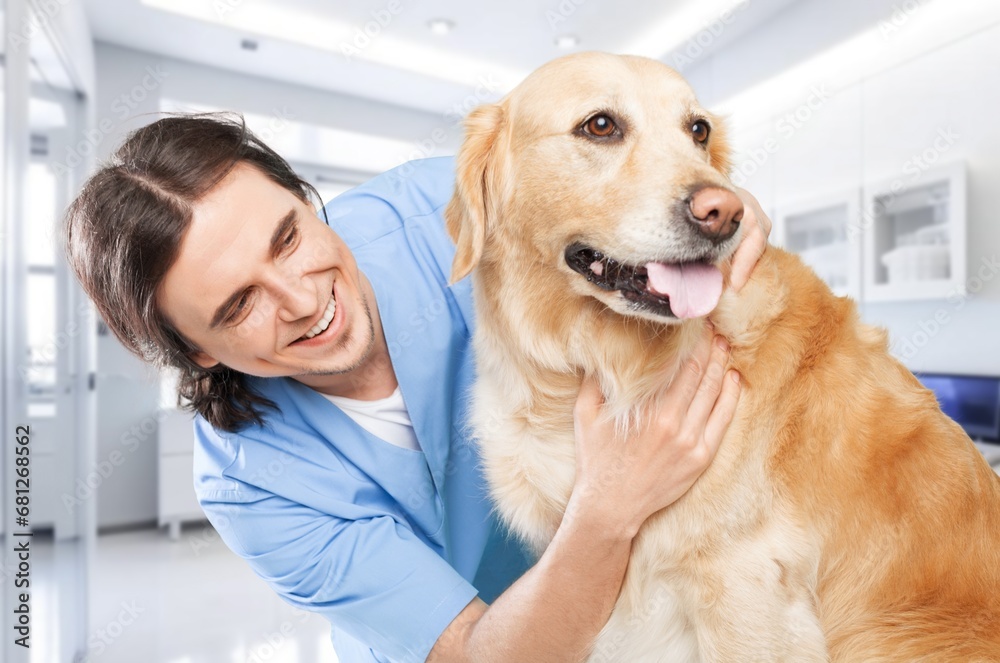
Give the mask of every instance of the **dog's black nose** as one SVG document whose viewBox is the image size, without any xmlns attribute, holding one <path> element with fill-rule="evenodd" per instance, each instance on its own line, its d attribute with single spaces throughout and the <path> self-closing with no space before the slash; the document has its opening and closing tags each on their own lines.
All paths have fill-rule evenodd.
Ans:
<svg viewBox="0 0 1000 663">
<path fill-rule="evenodd" d="M 702 235 L 717 243 L 728 239 L 735 233 L 742 218 L 744 210 L 742 202 L 736 194 L 726 189 L 712 186 L 707 186 L 694 191 L 691 195 L 689 201 L 689 219 Z"/>
</svg>

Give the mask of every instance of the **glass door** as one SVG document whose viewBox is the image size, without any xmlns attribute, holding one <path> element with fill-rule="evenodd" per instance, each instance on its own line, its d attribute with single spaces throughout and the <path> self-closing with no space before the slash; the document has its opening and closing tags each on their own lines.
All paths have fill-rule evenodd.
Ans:
<svg viewBox="0 0 1000 663">
<path fill-rule="evenodd" d="M 13 662 L 64 663 L 86 660 L 88 636 L 88 571 L 95 531 L 92 505 L 78 498 L 78 484 L 92 455 L 91 393 L 88 387 L 92 352 L 88 350 L 93 332 L 90 311 L 67 267 L 57 227 L 82 174 L 72 148 L 83 134 L 83 100 L 46 21 L 32 16 L 28 0 L 6 0 L 3 63 L 3 246 L 2 330 L 3 342 L 2 478 L 0 500 L 5 570 L 20 570 L 23 557 L 10 551 L 28 548 L 29 586 L 3 581 L 4 632 L 24 633 L 27 649 L 5 635 L 1 659 Z M 19 615 L 25 605 L 30 615 L 25 619 Z"/>
</svg>

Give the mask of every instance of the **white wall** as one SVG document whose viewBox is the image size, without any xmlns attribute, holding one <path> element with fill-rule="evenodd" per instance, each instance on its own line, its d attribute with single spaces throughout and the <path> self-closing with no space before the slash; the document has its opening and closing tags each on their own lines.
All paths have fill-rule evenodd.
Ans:
<svg viewBox="0 0 1000 663">
<path fill-rule="evenodd" d="M 201 66 L 98 42 L 96 46 L 96 129 L 87 142 L 95 145 L 98 161 L 105 159 L 130 131 L 155 120 L 163 98 L 268 115 L 279 109 L 296 121 L 384 136 L 413 143 L 417 156 L 430 156 L 451 151 L 459 142 L 460 132 L 450 119 L 408 109 Z M 109 461 L 116 466 L 102 481 L 98 493 L 98 526 L 102 528 L 155 521 L 156 517 L 156 477 L 159 377 L 125 350 L 112 335 L 98 337 L 98 462 Z M 433 134 L 437 139 L 426 143 Z"/>
<path fill-rule="evenodd" d="M 835 92 L 796 127 L 783 120 L 789 106 L 771 108 L 766 120 L 746 124 L 734 109 L 731 123 L 740 127 L 734 136 L 737 165 L 754 162 L 753 173 L 743 185 L 758 197 L 769 214 L 790 201 L 895 177 L 907 181 L 919 156 L 932 148 L 940 131 L 952 131 L 957 140 L 935 156 L 938 164 L 965 159 L 968 176 L 968 298 L 862 304 L 862 317 L 889 330 L 894 352 L 912 370 L 1000 375 L 1000 266 L 1000 224 L 995 220 L 1000 204 L 1000 123 L 996 123 L 996 109 L 1000 103 L 1000 25 L 992 25 L 870 76 Z M 832 46 L 831 34 L 843 39 L 890 19 L 901 3 L 869 3 L 861 0 L 839 3 L 805 0 L 777 16 L 768 26 L 748 35 L 685 72 L 707 105 L 745 91 L 745 80 L 759 82 Z M 778 147 L 765 156 L 761 150 L 769 141 Z"/>
<path fill-rule="evenodd" d="M 826 0 L 798 0 L 774 14 L 765 24 L 702 57 L 697 57 L 681 71 L 697 92 L 700 101 L 709 107 L 827 49 L 847 40 L 854 35 L 892 17 L 895 8 L 912 3 L 926 3 L 931 0 L 841 0 L 837 2 Z M 733 26 L 739 21 L 740 12 L 734 12 Z"/>
<path fill-rule="evenodd" d="M 911 369 L 918 370 L 1000 375 L 1000 242 L 1000 223 L 996 222 L 1000 204 L 1000 126 L 995 119 L 1000 102 L 1000 25 L 865 81 L 863 91 L 864 173 L 896 175 L 902 165 L 931 146 L 939 130 L 953 130 L 957 141 L 939 160 L 965 159 L 968 175 L 967 298 L 893 304 L 867 304 L 862 312 L 867 320 L 888 327 L 897 353 Z M 939 311 L 944 311 L 944 325 L 934 324 Z"/>
</svg>

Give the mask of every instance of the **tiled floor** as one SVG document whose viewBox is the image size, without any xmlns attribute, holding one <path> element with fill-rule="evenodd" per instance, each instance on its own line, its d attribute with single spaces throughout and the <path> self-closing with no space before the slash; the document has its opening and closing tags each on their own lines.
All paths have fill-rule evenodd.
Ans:
<svg viewBox="0 0 1000 663">
<path fill-rule="evenodd" d="M 89 663 L 337 663 L 330 643 L 328 623 L 319 616 L 296 610 L 282 601 L 252 572 L 244 561 L 230 552 L 209 526 L 197 525 L 183 529 L 180 541 L 170 542 L 164 531 L 152 529 L 98 536 L 89 637 Z M 38 588 L 35 639 L 49 644 L 35 648 L 32 663 L 55 663 L 58 659 L 51 639 L 57 628 L 44 606 L 51 606 L 52 581 Z M 53 544 L 42 541 L 35 559 L 37 577 L 44 580 L 46 567 L 52 573 Z"/>
</svg>

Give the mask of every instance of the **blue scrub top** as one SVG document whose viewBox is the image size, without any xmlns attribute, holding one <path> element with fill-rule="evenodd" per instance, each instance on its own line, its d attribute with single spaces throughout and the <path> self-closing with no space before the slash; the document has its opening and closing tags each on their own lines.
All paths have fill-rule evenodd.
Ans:
<svg viewBox="0 0 1000 663">
<path fill-rule="evenodd" d="M 324 615 L 331 622 L 334 646 L 342 663 L 381 661 L 424 661 L 441 632 L 478 593 L 488 604 L 529 567 L 528 555 L 516 541 L 507 537 L 492 512 L 476 448 L 465 425 L 474 370 L 471 337 L 474 321 L 469 278 L 453 286 L 448 283 L 454 247 L 444 228 L 443 212 L 454 188 L 454 159 L 440 158 L 410 162 L 336 198 L 325 207 L 330 225 L 349 246 L 373 287 L 392 362 L 421 450 L 402 449 L 367 432 L 318 392 L 290 378 L 250 378 L 250 387 L 277 404 L 280 411 L 264 409 L 265 426 L 249 426 L 235 433 L 216 430 L 199 415 L 195 419 L 195 489 L 202 508 L 227 545 L 289 604 Z"/>
</svg>

